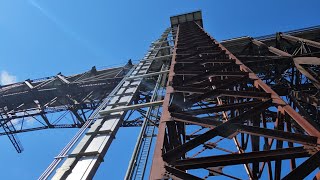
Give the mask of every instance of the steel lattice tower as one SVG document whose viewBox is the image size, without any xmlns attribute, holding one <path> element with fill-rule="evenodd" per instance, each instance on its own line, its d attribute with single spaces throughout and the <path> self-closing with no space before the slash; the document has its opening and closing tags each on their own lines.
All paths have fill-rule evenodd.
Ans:
<svg viewBox="0 0 320 180">
<path fill-rule="evenodd" d="M 300 179 L 309 178 L 320 179 L 320 172 L 316 170 L 320 164 L 319 142 L 320 131 L 320 26 L 256 38 L 248 37 L 235 38 L 219 42 L 204 31 L 201 11 L 170 17 L 171 27 L 165 30 L 158 40 L 152 43 L 147 53 L 138 64 L 132 64 L 131 60 L 123 67 L 97 70 L 94 66 L 90 71 L 71 76 L 65 76 L 60 73 L 55 76 L 22 82 L 0 87 L 0 114 L 2 131 L 0 135 L 7 135 L 19 154 L 23 149 L 17 137 L 17 133 L 53 128 L 80 128 L 78 132 L 38 179 L 92 179 L 120 127 L 140 126 L 141 129 L 124 179 L 214 179 L 218 177 L 234 179 Z M 26 123 L 31 118 L 39 123 L 30 125 Z M 151 166 L 150 177 L 146 176 L 146 168 Z M 55 116 L 47 118 L 52 112 Z M 153 145 L 155 150 L 151 151 Z"/>
</svg>

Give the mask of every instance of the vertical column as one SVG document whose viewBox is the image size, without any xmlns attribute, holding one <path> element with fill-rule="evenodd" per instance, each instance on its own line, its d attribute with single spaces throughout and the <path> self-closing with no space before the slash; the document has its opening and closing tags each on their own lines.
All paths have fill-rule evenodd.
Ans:
<svg viewBox="0 0 320 180">
<path fill-rule="evenodd" d="M 262 163 L 276 161 L 276 165 L 273 168 L 277 178 L 281 179 L 281 164 L 284 160 L 308 157 L 319 152 L 319 142 L 320 132 L 297 112 L 292 109 L 285 101 L 246 66 L 218 42 L 211 37 L 195 22 L 186 22 L 179 24 L 168 82 L 167 90 L 164 102 L 162 115 L 160 120 L 158 136 L 151 170 L 150 179 L 203 179 L 217 174 L 236 179 L 241 179 L 238 173 L 231 172 L 225 173 L 221 170 L 225 167 L 241 164 L 245 164 L 245 172 L 249 179 L 258 179 L 263 173 Z M 298 127 L 302 129 L 305 134 L 285 131 L 283 127 L 285 116 Z M 274 112 L 279 115 L 276 120 L 261 128 L 261 117 L 268 112 Z M 306 162 L 297 167 L 298 172 L 292 171 L 293 175 L 300 172 L 306 175 L 315 169 L 317 162 L 306 172 Z M 239 131 L 251 140 L 250 147 L 246 144 L 250 141 L 238 138 Z M 285 148 L 282 144 L 284 141 L 296 143 L 294 147 Z M 196 174 L 195 169 L 200 169 L 208 172 L 208 176 Z M 265 143 L 269 145 L 262 148 L 260 144 L 260 137 L 266 137 Z M 229 148 L 230 143 L 235 144 L 238 151 L 234 153 L 234 149 Z M 272 142 L 277 142 L 276 146 L 272 146 Z M 272 177 L 270 170 L 268 175 Z"/>
</svg>

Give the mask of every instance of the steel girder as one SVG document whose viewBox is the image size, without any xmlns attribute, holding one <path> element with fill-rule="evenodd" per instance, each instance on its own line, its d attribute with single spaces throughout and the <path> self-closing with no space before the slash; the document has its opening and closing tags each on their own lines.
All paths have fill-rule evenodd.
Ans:
<svg viewBox="0 0 320 180">
<path fill-rule="evenodd" d="M 316 41 L 303 38 L 304 34 L 302 33 L 297 37 L 283 33 L 277 33 L 276 37 L 273 43 L 270 43 L 270 40 L 263 42 L 260 40 L 249 38 L 249 43 L 243 47 L 239 46 L 238 48 L 243 50 L 235 55 L 238 57 L 249 67 L 267 84 L 286 100 L 286 102 L 296 109 L 311 123 L 319 130 L 320 128 L 320 121 L 319 123 L 320 111 L 318 101 L 320 97 L 320 81 L 319 77 L 320 73 L 320 50 Z M 316 30 L 314 30 L 312 38 L 317 39 L 320 37 L 316 35 L 320 33 Z M 265 43 L 277 45 L 275 47 L 271 47 Z"/>
<path fill-rule="evenodd" d="M 168 80 L 167 91 L 164 101 L 152 166 L 150 179 L 203 179 L 215 175 L 219 175 L 241 179 L 239 171 L 230 171 L 230 166 L 243 165 L 243 171 L 249 179 L 267 178 L 276 179 L 295 177 L 304 178 L 317 168 L 320 164 L 317 159 L 319 152 L 319 143 L 320 133 L 316 127 L 302 116 L 292 107 L 288 103 L 287 99 L 283 98 L 268 85 L 265 80 L 260 78 L 259 72 L 254 72 L 223 46 L 207 34 L 200 26 L 193 22 L 179 24 L 175 41 L 175 46 Z M 266 46 L 261 41 L 253 40 L 252 43 L 263 48 L 267 56 L 280 57 L 286 61 L 293 56 L 276 48 Z M 191 169 L 201 169 L 207 171 L 207 176 Z M 282 166 L 290 166 L 290 170 L 283 170 Z M 308 169 L 306 164 L 311 164 Z M 226 172 L 221 171 L 226 168 Z"/>
<path fill-rule="evenodd" d="M 90 114 L 121 80 L 128 70 L 133 66 L 131 62 L 123 67 L 113 68 L 98 70 L 94 67 L 89 71 L 79 74 L 69 76 L 65 76 L 60 73 L 55 76 L 33 80 L 28 80 L 0 87 L 0 125 L 4 131 L 0 131 L 0 135 L 8 135 L 16 150 L 20 153 L 23 149 L 19 141 L 16 136 L 17 133 L 53 128 L 80 128 L 87 120 L 87 118 Z M 53 114 L 49 119 L 47 114 Z"/>
</svg>

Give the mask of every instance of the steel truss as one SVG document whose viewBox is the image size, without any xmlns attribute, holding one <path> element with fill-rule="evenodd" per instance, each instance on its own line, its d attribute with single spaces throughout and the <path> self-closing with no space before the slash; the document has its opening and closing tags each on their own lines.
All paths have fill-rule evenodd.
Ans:
<svg viewBox="0 0 320 180">
<path fill-rule="evenodd" d="M 88 72 L 72 76 L 65 76 L 60 73 L 55 76 L 35 80 L 31 80 L 0 87 L 0 125 L 3 129 L 0 135 L 7 135 L 18 152 L 24 150 L 15 134 L 19 133 L 51 128 L 81 128 L 78 132 L 38 179 L 91 179 L 94 175 L 103 159 L 119 127 L 141 126 L 141 130 L 124 179 L 146 179 L 146 171 L 150 163 L 150 157 L 153 157 L 150 179 L 205 179 L 220 176 L 236 179 L 303 179 L 319 167 L 320 91 L 320 27 L 312 28 L 256 38 L 243 37 L 217 42 L 203 30 L 201 11 L 170 17 L 171 25 L 158 40 L 152 43 L 147 54 L 136 66 L 130 62 L 125 67 L 98 70 L 94 67 Z M 315 179 L 320 179 L 320 173 L 317 172 Z M 150 151 L 155 146 L 154 154 Z M 52 113 L 52 117 L 47 116 Z"/>
<path fill-rule="evenodd" d="M 237 56 L 247 60 L 243 62 L 205 32 L 201 26 L 194 22 L 178 23 L 174 51 L 168 80 L 167 93 L 164 100 L 162 116 L 160 120 L 157 140 L 153 160 L 150 179 L 205 179 L 216 175 L 224 176 L 234 179 L 242 179 L 245 173 L 249 179 L 267 178 L 272 179 L 303 179 L 312 172 L 320 165 L 319 154 L 319 142 L 320 134 L 317 128 L 317 119 L 307 118 L 303 115 L 302 111 L 305 107 L 298 106 L 295 100 L 301 102 L 302 97 L 297 100 L 294 90 L 300 92 L 303 87 L 307 92 L 303 95 L 318 96 L 317 80 L 319 76 L 318 57 L 306 57 L 302 54 L 298 57 L 276 48 L 267 45 L 253 38 L 248 38 L 250 41 Z M 279 34 L 279 37 L 317 48 L 316 42 Z M 231 168 L 243 169 L 243 174 Z M 234 46 L 236 40 L 227 42 Z M 293 78 L 286 78 L 286 73 Z M 283 64 L 279 68 L 276 64 Z M 311 102 L 304 102 L 311 106 Z M 253 45 L 259 48 L 254 50 Z M 303 65 L 312 65 L 307 67 Z"/>
<path fill-rule="evenodd" d="M 65 76 L 60 73 L 55 76 L 33 80 L 28 80 L 21 82 L 0 87 L 0 125 L 4 131 L 0 131 L 0 135 L 8 135 L 16 150 L 20 153 L 23 149 L 16 135 L 18 133 L 53 128 L 79 128 L 85 123 L 92 110 L 96 109 L 101 102 L 121 80 L 133 64 L 129 63 L 123 67 L 98 70 L 94 67 L 91 70 L 84 73 L 70 76 Z"/>
<path fill-rule="evenodd" d="M 265 41 L 249 38 L 249 42 L 244 46 L 238 46 L 238 49 L 242 49 L 241 52 L 236 52 L 236 56 L 240 58 L 243 62 L 255 72 L 259 72 L 256 74 L 267 84 L 271 87 L 289 103 L 293 108 L 298 110 L 303 116 L 319 130 L 320 126 L 319 117 L 320 117 L 319 100 L 320 96 L 319 92 L 320 86 L 319 82 L 320 49 L 319 42 L 303 38 L 303 36 L 307 37 L 311 34 L 316 34 L 311 36 L 314 40 L 319 40 L 319 29 L 301 34 L 297 34 L 297 37 L 286 33 L 277 33 L 273 41 Z"/>
<path fill-rule="evenodd" d="M 84 130 L 90 126 L 83 126 L 80 131 L 56 158 L 39 179 L 45 179 L 49 178 L 56 179 L 91 179 L 94 175 L 115 136 L 118 129 L 124 122 L 130 122 L 134 124 L 139 119 L 144 118 L 142 132 L 146 131 L 151 137 L 144 136 L 140 137 L 144 143 L 138 147 L 138 152 L 141 147 L 144 151 L 143 156 L 150 151 L 150 146 L 154 137 L 153 132 L 158 122 L 156 110 L 162 104 L 164 95 L 159 93 L 165 89 L 160 87 L 163 87 L 167 79 L 161 77 L 167 74 L 168 61 L 171 57 L 171 46 L 169 34 L 171 34 L 171 30 L 169 27 L 156 42 L 152 44 L 149 51 L 145 57 L 141 60 L 139 64 L 133 66 L 129 72 L 94 112 L 89 118 L 89 125 L 93 123 L 88 131 Z M 147 158 L 139 156 L 141 166 L 145 166 Z M 129 117 L 137 117 L 137 112 L 143 116 L 130 121 Z M 133 170 L 139 168 L 133 165 Z M 151 111 L 149 107 L 153 107 Z M 63 161 L 63 165 L 59 163 Z M 155 77 L 158 76 L 158 81 Z M 148 137 L 148 142 L 145 141 Z M 69 151 L 73 149 L 71 153 Z"/>
</svg>

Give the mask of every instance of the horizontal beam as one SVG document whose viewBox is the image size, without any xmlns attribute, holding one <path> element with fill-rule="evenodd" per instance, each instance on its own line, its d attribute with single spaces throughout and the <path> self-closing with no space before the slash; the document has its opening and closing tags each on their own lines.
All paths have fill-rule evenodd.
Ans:
<svg viewBox="0 0 320 180">
<path fill-rule="evenodd" d="M 264 43 L 254 39 L 251 40 L 253 44 L 257 45 L 257 46 L 266 48 L 271 52 L 277 55 L 287 57 L 292 57 L 292 55 L 288 53 L 273 47 L 270 47 L 265 44 Z"/>
<path fill-rule="evenodd" d="M 211 167 L 222 166 L 242 164 L 248 163 L 261 162 L 265 162 L 277 160 L 289 159 L 296 158 L 309 157 L 310 155 L 307 150 L 302 147 L 297 147 L 293 148 L 289 148 L 274 150 L 264 151 L 260 151 L 238 154 L 231 154 L 215 156 L 204 157 L 196 158 L 192 158 L 183 160 L 179 160 L 171 163 L 177 168 L 180 169 L 194 169 Z"/>
<path fill-rule="evenodd" d="M 163 104 L 163 100 L 159 101 L 156 101 L 147 103 L 131 105 L 127 106 L 122 106 L 111 109 L 106 110 L 102 110 L 99 112 L 100 116 L 105 116 L 110 114 L 111 113 L 117 112 L 124 111 L 132 110 L 146 107 L 155 106 L 159 106 Z"/>
<path fill-rule="evenodd" d="M 162 47 L 152 48 L 152 50 L 158 50 L 165 49 L 169 49 L 173 47 L 171 46 L 166 46 Z"/>
<path fill-rule="evenodd" d="M 306 145 L 317 145 L 317 142 L 318 138 L 317 137 L 300 134 L 287 132 L 278 130 L 269 129 L 252 126 L 250 126 L 239 124 L 234 124 L 236 129 L 240 132 L 262 137 L 272 138 L 283 141 L 287 141 L 291 142 L 298 143 Z"/>
<path fill-rule="evenodd" d="M 232 71 L 233 72 L 223 71 L 225 72 L 219 71 L 214 72 L 210 71 L 207 75 L 208 76 L 203 76 L 203 78 L 209 77 L 222 76 L 233 76 L 240 77 L 248 74 L 248 73 L 240 71 L 236 72 Z M 174 75 L 185 75 L 196 76 L 200 74 L 203 74 L 203 71 L 179 71 L 174 73 L 176 74 Z"/>
<path fill-rule="evenodd" d="M 185 59 L 177 60 L 176 64 L 198 64 L 213 63 L 234 63 L 234 61 L 230 59 L 202 59 L 198 58 L 200 59 Z"/>
<path fill-rule="evenodd" d="M 271 106 L 271 100 L 268 100 L 255 106 L 251 109 L 239 115 L 208 131 L 185 143 L 170 150 L 163 154 L 163 158 L 168 159 L 170 159 L 174 157 L 178 157 L 178 158 L 182 155 L 198 146 L 213 138 L 217 136 L 227 137 L 233 134 L 235 130 L 229 129 L 229 128 L 231 124 L 236 122 L 240 123 L 244 121 L 249 117 L 252 117 L 260 113 Z"/>
<path fill-rule="evenodd" d="M 154 58 L 148 59 L 144 59 L 139 62 L 142 62 L 149 61 L 160 60 L 167 59 L 172 57 L 171 53 L 170 55 L 159 56 Z"/>
<path fill-rule="evenodd" d="M 237 109 L 249 108 L 253 106 L 257 105 L 261 103 L 261 101 L 248 101 L 250 102 L 245 102 L 239 103 L 219 105 L 212 107 L 205 108 L 195 109 L 188 110 L 188 113 L 191 114 L 195 115 L 195 114 L 199 115 L 200 114 L 213 113 L 217 112 L 226 111 Z"/>
<path fill-rule="evenodd" d="M 300 134 L 282 131 L 271 129 L 262 128 L 258 127 L 245 125 L 236 123 L 237 124 L 230 124 L 229 126 L 229 130 L 233 131 L 233 133 L 237 132 L 244 133 L 257 136 L 276 139 L 278 140 L 291 142 L 298 143 L 304 145 L 309 145 L 313 146 L 317 145 L 317 141 L 318 139 L 317 137 Z M 200 118 L 189 115 L 185 115 L 180 113 L 171 113 L 171 116 L 174 117 L 174 120 L 177 121 L 193 124 L 209 128 L 213 128 L 222 124 L 222 121 L 217 121 L 214 117 L 204 118 Z"/>
<path fill-rule="evenodd" d="M 172 42 L 175 40 L 167 40 L 163 41 L 156 41 L 152 43 L 152 45 L 156 45 L 166 43 Z"/>
<path fill-rule="evenodd" d="M 203 180 L 203 179 L 193 175 L 189 174 L 184 171 L 168 166 L 165 166 L 165 170 L 166 168 L 167 172 L 170 172 L 171 176 L 172 176 L 173 174 L 174 178 L 172 177 L 172 179 L 179 180 L 191 179 L 194 180 Z"/>
<path fill-rule="evenodd" d="M 210 128 L 218 126 L 222 124 L 223 122 L 216 119 L 216 117 L 201 118 L 195 117 L 191 115 L 187 115 L 185 114 L 172 112 L 171 115 L 174 119 L 176 121 L 192 124 L 198 125 L 204 127 L 210 127 Z"/>
<path fill-rule="evenodd" d="M 280 33 L 280 37 L 281 37 L 287 40 L 295 42 L 302 42 L 308 45 L 313 47 L 318 48 L 320 49 L 320 43 L 318 42 L 306 39 L 297 37 L 291 35 L 287 35 L 282 33 Z"/>
<path fill-rule="evenodd" d="M 151 73 L 141 75 L 131 76 L 126 78 L 126 80 L 130 80 L 134 79 L 143 78 L 155 76 L 157 75 L 169 73 L 169 70 L 165 70 L 167 71 L 163 71 Z"/>
</svg>

